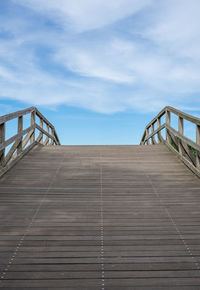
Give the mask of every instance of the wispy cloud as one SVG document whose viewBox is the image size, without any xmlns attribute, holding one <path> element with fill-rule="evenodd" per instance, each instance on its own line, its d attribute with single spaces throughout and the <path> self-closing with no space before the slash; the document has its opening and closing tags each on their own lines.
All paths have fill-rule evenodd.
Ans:
<svg viewBox="0 0 200 290">
<path fill-rule="evenodd" d="M 98 112 L 109 113 L 128 110 L 147 111 L 155 111 L 168 104 L 178 106 L 190 107 L 191 98 L 196 107 L 200 107 L 200 98 L 197 97 L 200 92 L 200 23 L 199 15 L 200 7 L 199 0 L 174 0 L 161 1 L 153 0 L 119 0 L 111 1 L 97 0 L 75 1 L 61 0 L 8 0 L 4 13 L 0 14 L 0 42 L 0 74 L 1 96 L 21 100 L 31 104 L 54 105 L 65 104 L 90 109 Z"/>
<path fill-rule="evenodd" d="M 79 32 L 94 29 L 101 28 L 105 26 L 113 23 L 136 13 L 148 5 L 153 1 L 151 0 L 109 0 L 111 1 L 103 0 L 72 0 L 56 0 L 58 1 L 50 0 L 15 0 L 16 3 L 20 3 L 35 10 L 45 14 L 54 19 L 54 21 L 58 22 L 66 28 L 70 25 L 74 29 Z"/>
</svg>

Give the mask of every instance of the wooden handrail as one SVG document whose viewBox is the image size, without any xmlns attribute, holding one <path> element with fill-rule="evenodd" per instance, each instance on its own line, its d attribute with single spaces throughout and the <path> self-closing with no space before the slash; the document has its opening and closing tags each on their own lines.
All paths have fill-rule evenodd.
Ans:
<svg viewBox="0 0 200 290">
<path fill-rule="evenodd" d="M 46 146 L 51 145 L 60 145 L 60 142 L 54 126 L 40 113 L 36 107 L 29 107 L 28 109 L 22 110 L 9 114 L 0 117 L 0 177 L 5 173 L 20 159 L 28 152 L 33 148 L 40 143 L 41 144 Z M 6 124 L 7 121 L 13 120 L 14 119 L 18 119 L 18 130 L 17 134 L 13 135 L 13 136 L 6 140 L 5 136 Z M 30 125 L 27 129 L 23 129 L 23 116 L 28 115 L 26 114 L 30 114 Z M 36 130 L 39 130 L 39 135 L 36 141 L 35 136 Z M 36 115 L 39 119 L 40 124 L 37 124 L 36 119 Z M 6 154 L 6 150 L 9 145 L 11 146 Z M 43 123 L 45 123 L 47 129 L 43 128 Z M 47 136 L 43 142 L 43 135 Z M 30 144 L 27 146 L 28 142 Z"/>
<path fill-rule="evenodd" d="M 175 108 L 168 106 L 163 109 L 160 112 L 156 117 L 154 117 L 152 121 L 148 123 L 143 134 L 140 144 L 143 145 L 148 145 L 152 144 L 152 145 L 160 143 L 164 143 L 169 149 L 176 153 L 179 157 L 194 173 L 200 177 L 200 118 L 190 115 Z M 196 125 L 196 143 L 184 135 L 184 119 Z M 178 131 L 172 127 L 171 122 L 171 114 L 175 114 L 178 118 Z M 161 131 L 165 131 L 166 135 L 166 139 L 161 135 Z M 164 122 L 161 126 L 161 117 L 164 117 Z M 156 142 L 155 138 L 156 135 L 158 138 Z M 154 127 L 157 123 L 157 128 Z"/>
<path fill-rule="evenodd" d="M 29 107 L 29 108 L 12 113 L 6 115 L 0 116 L 0 124 L 4 123 L 10 120 L 14 119 L 18 117 L 23 116 L 32 112 L 36 110 L 36 108 L 34 107 Z"/>
</svg>

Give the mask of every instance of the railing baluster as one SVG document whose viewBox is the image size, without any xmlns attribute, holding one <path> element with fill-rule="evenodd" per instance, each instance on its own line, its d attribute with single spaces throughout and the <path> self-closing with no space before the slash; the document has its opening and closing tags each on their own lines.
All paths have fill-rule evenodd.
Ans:
<svg viewBox="0 0 200 290">
<path fill-rule="evenodd" d="M 19 116 L 21 117 L 18 117 L 18 133 L 20 133 L 23 129 L 23 116 Z M 19 155 L 22 151 L 22 141 L 23 137 L 20 137 L 21 140 L 17 148 L 17 155 Z"/>
<path fill-rule="evenodd" d="M 184 135 L 183 134 L 184 132 L 183 125 L 183 118 L 181 117 L 179 117 L 179 129 L 178 129 L 180 134 Z"/>
<path fill-rule="evenodd" d="M 178 131 L 182 136 L 184 132 L 183 122 L 183 118 L 179 116 L 178 123 Z M 183 152 L 181 144 L 181 140 L 179 137 L 178 144 L 178 149 L 180 154 L 181 154 L 182 156 Z"/>
<path fill-rule="evenodd" d="M 152 123 L 151 126 L 151 133 L 155 132 L 154 131 L 154 123 Z M 151 139 L 152 143 L 152 144 L 156 144 L 154 136 L 153 135 Z"/>
<path fill-rule="evenodd" d="M 171 116 L 170 111 L 166 110 L 166 123 L 169 127 L 170 126 L 171 118 Z M 170 139 L 171 141 L 170 136 L 167 129 L 166 130 L 166 140 L 170 145 Z"/>
<path fill-rule="evenodd" d="M 51 140 L 51 145 L 54 145 L 54 141 L 55 137 L 54 132 L 54 128 L 51 128 L 51 134 L 54 139 Z"/>
<path fill-rule="evenodd" d="M 0 124 L 0 144 L 2 144 L 5 140 L 5 123 L 1 123 L 3 124 Z M 0 166 L 1 166 L 4 160 L 5 154 L 5 149 L 2 149 L 0 152 Z"/>
<path fill-rule="evenodd" d="M 198 123 L 196 126 L 196 142 L 199 146 L 200 144 L 200 126 Z M 198 151 L 196 149 L 196 167 L 200 168 L 198 167 L 200 167 L 200 163 Z"/>
<path fill-rule="evenodd" d="M 40 118 L 40 126 L 43 130 L 43 120 L 44 119 Z M 39 142 L 43 144 L 43 132 L 40 132 L 41 136 L 41 142 Z"/>
<path fill-rule="evenodd" d="M 46 138 L 44 142 L 44 145 L 47 145 L 49 142 L 49 136 L 46 136 Z M 46 124 L 46 132 L 49 133 L 49 126 L 50 125 Z"/>
<path fill-rule="evenodd" d="M 200 144 L 200 125 L 196 125 L 196 142 L 199 146 Z"/>
<path fill-rule="evenodd" d="M 36 115 L 34 110 L 31 114 L 31 125 L 35 125 L 35 119 Z M 34 131 L 30 139 L 30 143 L 33 143 L 35 140 L 35 128 Z"/>
<path fill-rule="evenodd" d="M 157 130 L 161 125 L 161 117 L 158 117 L 157 120 Z M 159 144 L 162 140 L 161 135 L 161 134 L 160 130 L 157 135 L 158 135 Z"/>
<path fill-rule="evenodd" d="M 146 128 L 146 140 L 147 138 L 146 144 L 149 145 L 150 143 L 148 137 L 149 139 L 149 128 Z"/>
</svg>

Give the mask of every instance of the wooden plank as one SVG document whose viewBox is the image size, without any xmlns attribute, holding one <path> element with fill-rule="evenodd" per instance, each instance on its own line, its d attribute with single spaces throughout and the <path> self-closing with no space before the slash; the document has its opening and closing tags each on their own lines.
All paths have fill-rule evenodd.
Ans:
<svg viewBox="0 0 200 290">
<path fill-rule="evenodd" d="M 151 146 L 42 146 L 29 152 L 21 161 L 0 180 L 0 267 L 2 274 L 14 254 L 14 257 L 1 283 L 1 287 L 6 288 L 25 289 L 40 289 L 44 288 L 59 289 L 128 289 L 199 289 L 200 283 L 199 269 L 200 237 L 199 223 L 200 219 L 199 193 L 200 187 L 199 180 L 163 145 Z"/>
</svg>

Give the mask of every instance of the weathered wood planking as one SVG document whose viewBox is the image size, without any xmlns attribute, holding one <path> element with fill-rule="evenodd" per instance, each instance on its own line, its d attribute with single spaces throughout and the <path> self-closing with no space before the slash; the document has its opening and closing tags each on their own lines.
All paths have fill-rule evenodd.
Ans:
<svg viewBox="0 0 200 290">
<path fill-rule="evenodd" d="M 118 289 L 166 289 L 183 290 L 200 289 L 200 181 L 163 145 L 151 146 L 46 146 L 32 150 L 0 180 L 0 268 L 1 274 L 0 287 L 4 289 Z"/>
</svg>

